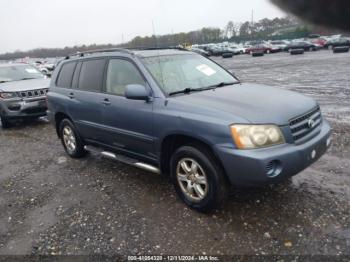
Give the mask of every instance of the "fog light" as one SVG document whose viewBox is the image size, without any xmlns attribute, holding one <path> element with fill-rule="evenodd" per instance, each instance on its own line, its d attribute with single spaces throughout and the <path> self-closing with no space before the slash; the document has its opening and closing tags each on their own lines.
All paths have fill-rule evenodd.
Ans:
<svg viewBox="0 0 350 262">
<path fill-rule="evenodd" d="M 280 161 L 276 160 L 275 160 L 268 163 L 265 168 L 266 168 L 266 175 L 271 178 L 277 177 L 280 173 L 281 173 L 282 169 Z"/>
</svg>

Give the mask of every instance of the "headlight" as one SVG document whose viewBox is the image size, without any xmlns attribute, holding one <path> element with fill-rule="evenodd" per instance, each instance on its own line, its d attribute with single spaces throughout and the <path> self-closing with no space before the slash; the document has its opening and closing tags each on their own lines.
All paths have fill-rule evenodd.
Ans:
<svg viewBox="0 0 350 262">
<path fill-rule="evenodd" d="M 0 92 L 0 98 L 6 99 L 10 99 L 13 98 L 18 97 L 17 93 L 13 92 Z"/>
<path fill-rule="evenodd" d="M 233 125 L 229 128 L 231 128 L 231 133 L 234 141 L 236 145 L 239 149 L 250 149 L 266 147 L 279 144 L 285 143 L 283 135 L 279 127 L 274 125 Z"/>
</svg>

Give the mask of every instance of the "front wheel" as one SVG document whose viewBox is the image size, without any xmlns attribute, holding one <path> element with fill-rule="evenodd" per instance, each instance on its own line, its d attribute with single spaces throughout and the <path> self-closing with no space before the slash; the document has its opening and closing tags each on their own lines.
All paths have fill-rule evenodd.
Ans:
<svg viewBox="0 0 350 262">
<path fill-rule="evenodd" d="M 180 198 L 190 207 L 202 212 L 207 212 L 217 208 L 222 204 L 227 197 L 228 194 L 229 184 L 220 165 L 206 149 L 193 146 L 182 146 L 173 155 L 171 159 L 171 177 L 176 191 Z"/>
<path fill-rule="evenodd" d="M 86 155 L 87 151 L 84 149 L 84 145 L 76 129 L 71 121 L 67 119 L 63 119 L 65 120 L 62 120 L 59 126 L 59 132 L 61 140 L 62 143 L 66 152 L 70 157 L 75 158 L 80 158 Z"/>
</svg>

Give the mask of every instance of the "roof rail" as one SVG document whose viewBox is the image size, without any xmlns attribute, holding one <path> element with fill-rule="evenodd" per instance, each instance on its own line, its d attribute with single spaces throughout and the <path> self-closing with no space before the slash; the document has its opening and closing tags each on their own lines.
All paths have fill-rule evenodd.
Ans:
<svg viewBox="0 0 350 262">
<path fill-rule="evenodd" d="M 188 49 L 181 47 L 173 46 L 169 46 L 171 47 L 133 47 L 129 49 L 132 50 L 142 50 L 140 51 L 145 50 L 163 50 L 170 49 L 179 50 L 188 51 Z"/>
<path fill-rule="evenodd" d="M 83 56 L 96 53 L 100 53 L 117 52 L 121 52 L 129 54 L 133 54 L 133 52 L 127 49 L 121 48 L 109 48 L 107 49 L 98 49 L 81 52 L 78 52 L 73 54 L 69 54 L 65 59 L 69 59 L 74 56 L 81 57 L 85 57 Z"/>
</svg>

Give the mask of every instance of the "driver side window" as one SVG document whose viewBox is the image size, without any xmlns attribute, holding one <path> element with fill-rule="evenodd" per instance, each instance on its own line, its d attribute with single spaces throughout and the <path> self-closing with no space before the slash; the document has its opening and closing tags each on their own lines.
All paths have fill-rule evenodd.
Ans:
<svg viewBox="0 0 350 262">
<path fill-rule="evenodd" d="M 124 96 L 125 89 L 127 85 L 134 84 L 138 84 L 146 86 L 146 83 L 140 73 L 134 65 L 130 62 L 126 60 L 122 59 L 111 59 L 108 66 L 106 84 L 106 92 L 112 94 L 118 95 L 120 96 Z"/>
</svg>

